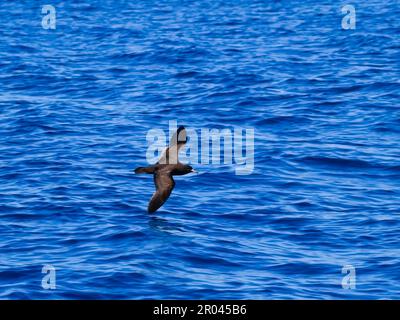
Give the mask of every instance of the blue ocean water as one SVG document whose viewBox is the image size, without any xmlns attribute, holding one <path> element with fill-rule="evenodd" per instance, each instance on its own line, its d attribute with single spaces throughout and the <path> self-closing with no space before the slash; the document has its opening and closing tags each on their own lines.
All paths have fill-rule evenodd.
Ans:
<svg viewBox="0 0 400 320">
<path fill-rule="evenodd" d="M 397 299 L 400 292 L 400 160 L 399 61 L 400 7 L 398 1 L 359 1 L 352 3 L 356 10 L 356 29 L 342 30 L 342 3 L 337 1 L 221 1 L 113 1 L 109 0 L 59 1 L 49 1 L 56 9 L 56 29 L 42 29 L 42 4 L 36 1 L 1 1 L 0 9 L 0 299 L 7 299 L 314 299 Z M 170 119 L 191 128 L 255 128 L 255 168 L 251 175 L 235 175 L 234 165 L 198 165 L 199 174 L 179 178 L 171 198 L 154 216 L 145 211 L 154 188 L 151 176 L 134 176 L 132 169 L 146 164 L 147 132 L 154 128 L 167 130 Z M 42 267 L 48 264 L 56 268 L 56 290 L 45 290 L 42 286 Z M 356 272 L 356 288 L 342 288 L 342 267 L 352 265 Z"/>
</svg>

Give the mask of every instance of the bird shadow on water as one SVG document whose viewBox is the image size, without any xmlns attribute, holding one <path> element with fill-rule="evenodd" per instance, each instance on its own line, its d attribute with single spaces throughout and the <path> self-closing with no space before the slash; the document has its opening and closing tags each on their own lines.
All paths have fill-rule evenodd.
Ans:
<svg viewBox="0 0 400 320">
<path fill-rule="evenodd" d="M 165 234 L 174 235 L 180 235 L 185 232 L 185 231 L 182 225 L 178 223 L 172 222 L 164 218 L 159 217 L 157 216 L 151 215 L 149 216 L 149 220 L 148 222 L 150 230 L 161 233 Z"/>
</svg>

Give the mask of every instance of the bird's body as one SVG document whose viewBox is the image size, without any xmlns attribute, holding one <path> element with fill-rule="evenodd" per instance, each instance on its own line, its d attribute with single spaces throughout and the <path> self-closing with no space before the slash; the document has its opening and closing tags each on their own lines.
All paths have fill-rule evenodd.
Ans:
<svg viewBox="0 0 400 320">
<path fill-rule="evenodd" d="M 165 151 L 158 162 L 154 165 L 146 167 L 140 167 L 134 170 L 136 174 L 142 173 L 153 174 L 156 190 L 149 202 L 148 208 L 148 212 L 152 213 L 159 209 L 168 199 L 175 185 L 175 182 L 173 178 L 174 175 L 184 175 L 194 171 L 191 166 L 179 163 L 178 156 L 179 149 L 187 142 L 185 129 L 181 126 L 172 138 L 170 145 Z"/>
</svg>

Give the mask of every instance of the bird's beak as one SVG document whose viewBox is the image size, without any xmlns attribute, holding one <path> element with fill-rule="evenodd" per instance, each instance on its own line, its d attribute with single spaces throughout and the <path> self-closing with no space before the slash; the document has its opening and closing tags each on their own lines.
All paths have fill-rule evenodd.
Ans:
<svg viewBox="0 0 400 320">
<path fill-rule="evenodd" d="M 191 173 L 198 173 L 198 171 L 197 171 L 193 169 L 192 168 Z"/>
</svg>

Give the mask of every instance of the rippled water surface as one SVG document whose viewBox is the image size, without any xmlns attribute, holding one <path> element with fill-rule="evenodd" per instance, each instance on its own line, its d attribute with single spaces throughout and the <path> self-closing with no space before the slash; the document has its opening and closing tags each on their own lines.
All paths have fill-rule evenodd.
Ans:
<svg viewBox="0 0 400 320">
<path fill-rule="evenodd" d="M 341 3 L 336 1 L 102 1 L 52 1 L 57 11 L 56 30 L 43 30 L 41 6 L 37 1 L 0 1 L 0 298 L 5 299 L 116 299 L 165 298 L 264 299 L 366 299 L 399 298 L 400 286 L 399 228 L 400 224 L 400 163 L 399 58 L 400 10 L 398 1 L 355 1 L 357 23 L 355 31 L 341 29 Z M 236 175 L 233 165 L 198 165 L 199 174 L 177 178 L 176 188 L 167 203 L 153 216 L 145 210 L 154 188 L 151 176 L 134 176 L 132 169 L 146 164 L 147 132 L 153 128 L 167 130 L 170 119 L 193 128 L 255 128 L 255 168 L 251 175 Z M 56 290 L 42 289 L 42 268 L 46 263 L 56 267 Z M 343 265 L 352 265 L 356 270 L 356 289 L 342 289 Z"/>
</svg>

